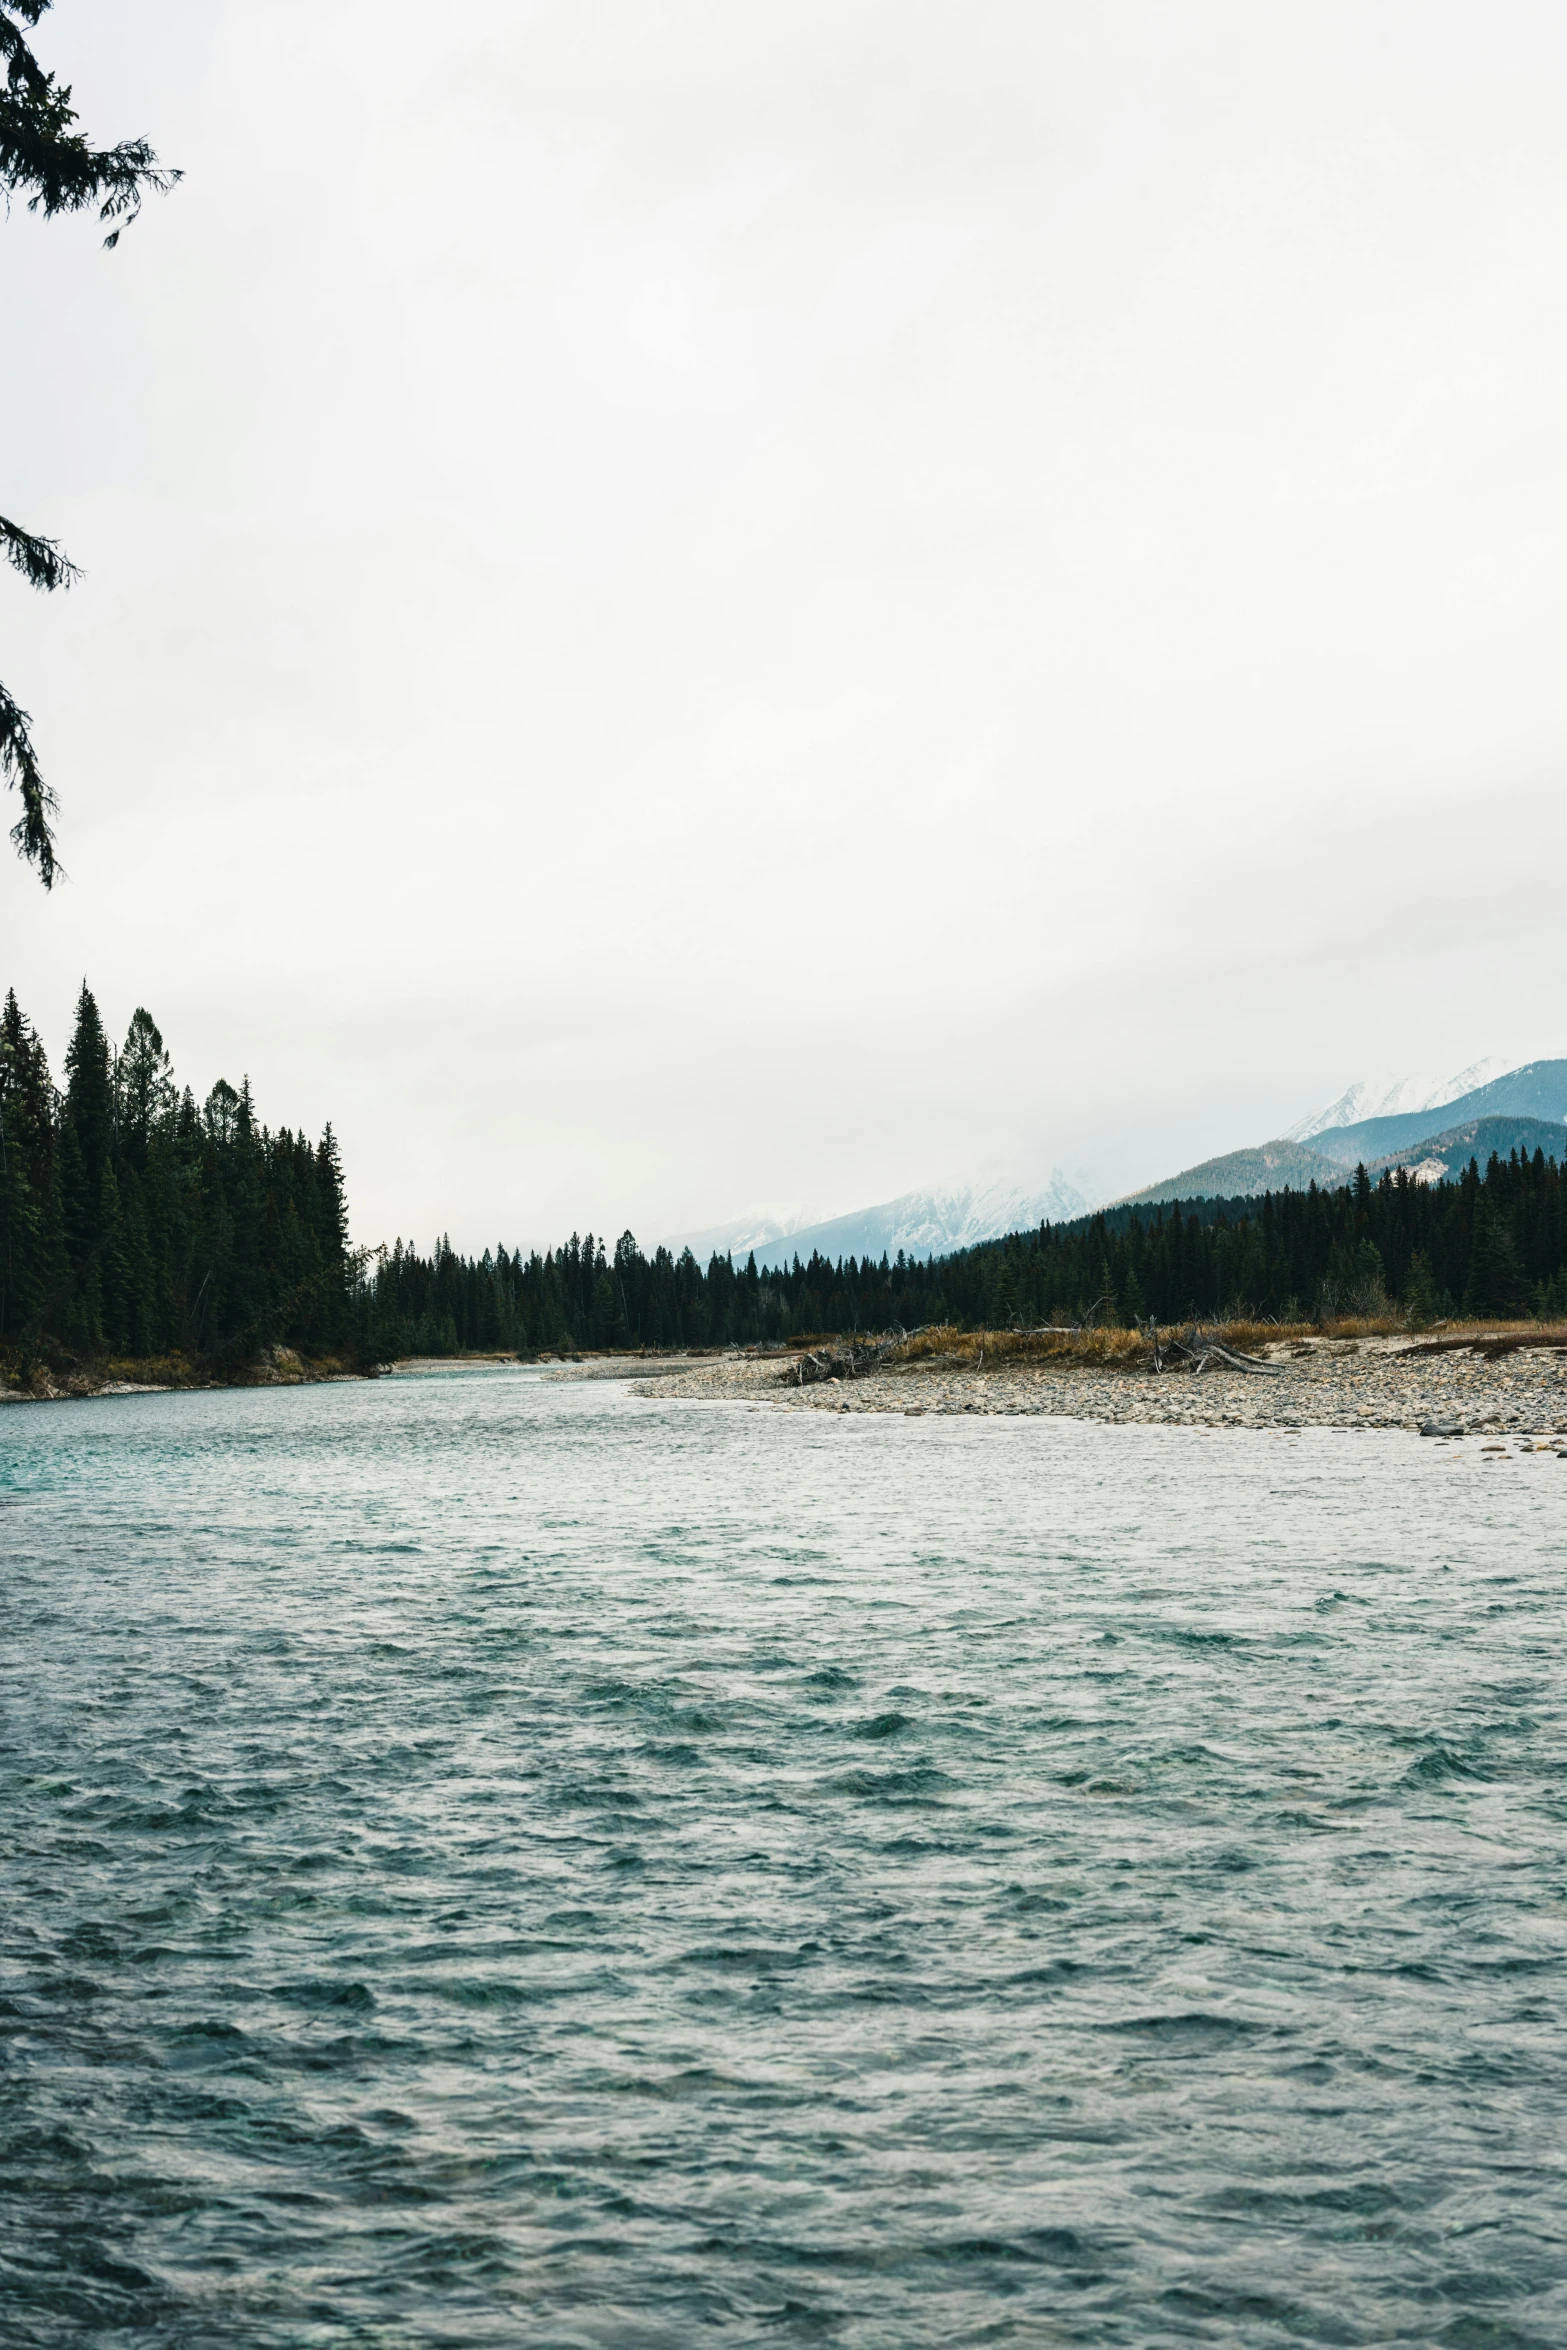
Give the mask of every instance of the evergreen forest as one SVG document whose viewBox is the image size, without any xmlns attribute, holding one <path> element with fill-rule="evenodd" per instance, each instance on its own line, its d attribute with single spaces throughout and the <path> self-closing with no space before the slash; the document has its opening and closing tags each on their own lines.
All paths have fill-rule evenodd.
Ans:
<svg viewBox="0 0 1567 2350">
<path fill-rule="evenodd" d="M 1458 1183 L 1424 1187 L 1403 1173 L 1372 1184 L 1362 1171 L 1342 1189 L 1118 1210 L 977 1245 L 938 1261 L 827 1261 L 818 1255 L 776 1270 L 641 1250 L 629 1232 L 612 1246 L 587 1234 L 543 1255 L 498 1250 L 470 1259 L 441 1242 L 428 1257 L 400 1243 L 370 1267 L 357 1295 L 361 1348 L 373 1357 L 479 1349 L 534 1351 L 626 1346 L 709 1346 L 945 1324 L 999 1329 L 1053 1322 L 1273 1318 L 1284 1321 L 1400 1313 L 1420 1325 L 1451 1313 L 1503 1316 L 1567 1312 L 1567 1177 L 1540 1153 L 1471 1167 Z"/>
<path fill-rule="evenodd" d="M 354 1298 L 342 1177 L 331 1127 L 318 1140 L 259 1124 L 247 1080 L 238 1090 L 220 1079 L 201 1104 L 176 1084 L 160 1031 L 146 1010 L 135 1011 L 122 1049 L 112 1050 L 94 997 L 83 984 L 59 1090 L 53 1083 L 42 1043 L 11 992 L 0 1015 L 0 1343 L 21 1362 L 36 1353 L 151 1359 L 173 1354 L 238 1369 L 269 1345 L 320 1353 L 352 1343 Z"/>
<path fill-rule="evenodd" d="M 58 1088 L 35 1028 L 9 994 L 0 1018 L 0 1345 L 11 1359 L 150 1360 L 171 1356 L 235 1374 L 275 1347 L 366 1366 L 413 1354 L 716 1346 L 936 1325 L 998 1329 L 1058 1324 L 1275 1318 L 1283 1322 L 1397 1314 L 1419 1327 L 1444 1317 L 1567 1314 L 1567 1173 L 1542 1153 L 1471 1165 L 1459 1181 L 1426 1187 L 1404 1173 L 1348 1179 L 1343 1188 L 1114 1210 L 988 1242 L 935 1261 L 809 1258 L 775 1270 L 641 1249 L 629 1231 L 613 1244 L 587 1233 L 543 1253 L 498 1248 L 473 1258 L 449 1246 L 351 1252 L 342 1169 L 331 1126 L 318 1139 L 260 1123 L 249 1086 L 218 1081 L 201 1103 L 178 1086 L 157 1023 L 138 1008 L 117 1051 L 84 983 Z"/>
</svg>

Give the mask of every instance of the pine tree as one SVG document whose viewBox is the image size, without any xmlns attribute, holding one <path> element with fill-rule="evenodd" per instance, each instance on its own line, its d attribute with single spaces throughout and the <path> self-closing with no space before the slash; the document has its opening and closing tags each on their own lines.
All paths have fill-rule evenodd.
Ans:
<svg viewBox="0 0 1567 2350">
<path fill-rule="evenodd" d="M 233 1236 L 228 1297 L 229 1316 L 235 1340 L 251 1344 L 276 1339 L 267 1261 L 275 1255 L 276 1233 L 267 1231 L 269 1205 L 264 1170 L 266 1138 L 258 1133 L 249 1076 L 244 1078 L 234 1109 L 232 1132 L 222 1176 Z"/>
<path fill-rule="evenodd" d="M 0 1337 L 15 1337 L 30 1326 L 39 1307 L 40 1239 L 38 1210 L 27 1175 L 22 1149 L 7 1136 L 4 1103 L 0 1100 Z"/>
<path fill-rule="evenodd" d="M 120 1183 L 122 1288 L 121 1342 L 128 1354 L 141 1358 L 158 1350 L 160 1338 L 157 1283 L 145 1216 L 143 1187 L 133 1167 L 125 1167 Z"/>
<path fill-rule="evenodd" d="M 122 1153 L 139 1170 L 146 1166 L 153 1135 L 170 1120 L 177 1100 L 171 1060 L 155 1022 L 145 1008 L 138 1007 L 132 1018 L 123 1049 L 114 1066 L 117 1124 Z"/>
<path fill-rule="evenodd" d="M 110 1345 L 122 1349 L 129 1345 L 132 1318 L 119 1184 L 113 1164 L 106 1165 L 102 1172 L 95 1244 L 96 1273 L 103 1336 Z"/>
<path fill-rule="evenodd" d="M 349 1326 L 349 1237 L 346 1195 L 338 1143 L 333 1127 L 328 1122 L 315 1155 L 312 1225 L 321 1266 L 319 1308 L 321 1333 L 330 1344 L 347 1337 Z"/>
<path fill-rule="evenodd" d="M 1527 1298 L 1527 1285 L 1514 1238 L 1482 1192 L 1476 1206 L 1468 1276 L 1461 1309 L 1466 1316 L 1513 1315 L 1523 1312 Z"/>
<path fill-rule="evenodd" d="M 13 1336 L 29 1327 L 42 1307 L 48 1275 L 42 1236 L 42 1205 L 52 1154 L 52 1093 L 43 1051 L 10 991 L 0 1017 L 0 1335 Z"/>
<path fill-rule="evenodd" d="M 1412 1256 L 1401 1300 L 1405 1316 L 1411 1328 L 1419 1329 L 1427 1328 L 1440 1317 L 1442 1309 L 1441 1299 L 1429 1264 L 1424 1254 L 1417 1250 Z"/>
<path fill-rule="evenodd" d="M 65 1113 L 80 1152 L 89 1217 L 94 1212 L 105 1169 L 111 1164 L 115 1135 L 115 1104 L 110 1051 L 97 1004 L 84 980 L 78 998 L 75 1027 L 65 1060 L 67 1079 Z"/>
<path fill-rule="evenodd" d="M 69 1344 L 81 1349 L 94 1349 L 102 1340 L 101 1298 L 97 1267 L 97 1219 L 101 1204 L 101 1182 L 96 1192 L 88 1181 L 76 1127 L 67 1117 L 61 1122 L 56 1159 L 58 1178 L 52 1203 L 58 1215 L 63 1258 L 59 1327 Z"/>
</svg>

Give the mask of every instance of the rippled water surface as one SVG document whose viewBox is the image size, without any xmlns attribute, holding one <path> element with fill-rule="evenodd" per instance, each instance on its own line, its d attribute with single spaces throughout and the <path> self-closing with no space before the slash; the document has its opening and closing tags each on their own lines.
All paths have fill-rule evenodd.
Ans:
<svg viewBox="0 0 1567 2350">
<path fill-rule="evenodd" d="M 1265 1434 L 801 1415 L 655 1402 L 505 1371 L 348 1386 L 16 1408 L 0 1416 L 0 2338 L 14 2345 L 595 2345 L 1560 2344 L 1567 2340 L 1563 1466 L 1543 1455 L 1493 1466 L 1398 1435 Z"/>
</svg>

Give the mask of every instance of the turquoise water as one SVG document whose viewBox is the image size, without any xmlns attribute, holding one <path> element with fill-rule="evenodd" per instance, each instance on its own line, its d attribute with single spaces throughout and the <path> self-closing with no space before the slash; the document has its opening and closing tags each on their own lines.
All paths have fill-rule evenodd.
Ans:
<svg viewBox="0 0 1567 2350">
<path fill-rule="evenodd" d="M 1562 1466 L 1542 1456 L 1494 1466 L 1396 1434 L 1296 1435 L 821 1416 L 652 1402 L 508 1371 L 344 1386 L 17 1408 L 0 1415 L 0 2337 L 9 2345 L 552 2345 L 1559 2344 L 1567 2339 L 1567 1773 Z"/>
</svg>

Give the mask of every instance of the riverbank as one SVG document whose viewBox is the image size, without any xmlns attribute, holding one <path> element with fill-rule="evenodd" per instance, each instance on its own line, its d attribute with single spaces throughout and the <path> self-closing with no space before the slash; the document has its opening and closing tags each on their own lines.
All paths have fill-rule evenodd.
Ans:
<svg viewBox="0 0 1567 2350">
<path fill-rule="evenodd" d="M 154 1358 L 109 1358 L 87 1363 L 38 1360 L 27 1366 L 0 1358 L 0 1404 L 78 1400 L 145 1394 L 193 1392 L 383 1378 L 423 1377 L 482 1369 L 544 1367 L 550 1375 L 578 1378 L 663 1378 L 723 1359 L 713 1350 L 674 1355 L 628 1351 L 612 1356 L 545 1356 L 525 1358 L 507 1350 L 476 1350 L 446 1355 L 403 1358 L 367 1369 L 344 1355 L 308 1357 L 286 1347 L 273 1347 L 244 1367 L 220 1373 L 211 1365 L 177 1354 Z"/>
<path fill-rule="evenodd" d="M 364 1377 L 344 1356 L 305 1357 L 291 1348 L 272 1347 L 241 1369 L 218 1374 L 211 1365 L 177 1354 L 153 1358 L 111 1358 L 90 1363 L 0 1362 L 0 1405 L 146 1394 L 208 1391 L 216 1389 L 315 1384 Z"/>
<path fill-rule="evenodd" d="M 766 1404 L 782 1410 L 915 1416 L 1048 1416 L 1107 1423 L 1288 1430 L 1310 1427 L 1404 1429 L 1437 1438 L 1490 1437 L 1567 1451 L 1567 1333 L 1518 1325 L 1416 1336 L 1374 1332 L 1345 1336 L 1296 1331 L 1270 1339 L 1230 1332 L 1264 1368 L 1246 1371 L 1213 1358 L 1202 1371 L 1168 1362 L 1159 1371 L 1131 1333 L 1090 1333 L 1045 1353 L 1007 1352 L 1010 1338 L 923 1340 L 868 1367 L 821 1374 L 823 1355 L 794 1350 L 622 1354 L 546 1359 L 536 1365 L 549 1382 L 628 1380 L 635 1395 Z M 339 1356 L 309 1358 L 276 1347 L 242 1370 L 225 1376 L 180 1356 L 69 1367 L 0 1365 L 0 1404 L 359 1380 L 368 1375 Z M 401 1360 L 380 1373 L 393 1378 L 516 1366 L 518 1357 L 499 1352 Z"/>
<path fill-rule="evenodd" d="M 770 1403 L 781 1409 L 812 1412 L 1055 1416 L 1106 1422 L 1276 1429 L 1314 1427 L 1406 1429 L 1437 1436 L 1488 1435 L 1567 1445 L 1567 1354 L 1560 1337 L 1523 1328 L 1421 1337 L 1292 1335 L 1254 1348 L 1264 1370 L 1154 1368 L 1146 1352 L 1117 1359 L 937 1353 L 797 1386 L 799 1357 L 730 1356 L 686 1366 L 633 1388 L 637 1394 Z"/>
</svg>

